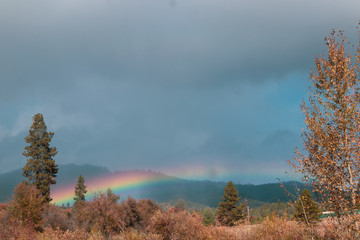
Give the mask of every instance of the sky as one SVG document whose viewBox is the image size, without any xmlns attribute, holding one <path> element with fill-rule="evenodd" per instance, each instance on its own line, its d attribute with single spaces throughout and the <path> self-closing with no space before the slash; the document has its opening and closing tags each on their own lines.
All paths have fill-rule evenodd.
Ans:
<svg viewBox="0 0 360 240">
<path fill-rule="evenodd" d="M 354 0 L 293 0 L 248 0 L 46 0 L 0 0 L 0 173 L 24 167 L 26 160 L 22 155 L 25 145 L 24 139 L 36 113 L 42 113 L 49 130 L 55 133 L 52 142 L 59 152 L 55 159 L 58 164 L 90 164 L 107 167 L 111 170 L 149 169 L 188 179 L 204 179 L 245 183 L 265 183 L 294 178 L 287 161 L 293 159 L 295 147 L 302 147 L 301 130 L 304 126 L 300 105 L 307 94 L 310 83 L 309 74 L 314 65 L 314 56 L 324 55 L 326 51 L 324 39 L 333 29 L 344 30 L 348 40 L 358 43 L 357 25 L 360 19 L 360 1 Z"/>
</svg>

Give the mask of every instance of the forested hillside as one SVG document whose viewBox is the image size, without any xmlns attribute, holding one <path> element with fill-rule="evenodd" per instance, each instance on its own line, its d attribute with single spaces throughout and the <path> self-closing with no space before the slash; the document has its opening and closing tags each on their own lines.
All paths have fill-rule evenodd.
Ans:
<svg viewBox="0 0 360 240">
<path fill-rule="evenodd" d="M 222 196 L 226 182 L 221 182 L 186 180 L 172 177 L 168 177 L 159 185 L 155 185 L 139 186 L 136 191 L 119 193 L 123 200 L 129 195 L 138 199 L 144 199 L 149 198 L 159 203 L 166 202 L 175 202 L 180 199 L 200 204 L 205 206 L 216 207 Z M 250 206 L 254 207 L 262 205 L 264 203 L 270 203 L 280 201 L 286 201 L 291 200 L 279 183 L 271 183 L 269 184 L 256 185 L 246 184 L 235 184 L 243 201 L 247 199 Z M 60 165 L 60 170 L 57 179 L 57 183 L 55 187 L 60 187 L 66 185 L 75 185 L 79 174 L 83 175 L 86 181 L 101 176 L 113 174 L 107 168 L 90 165 L 80 165 L 71 164 L 67 165 Z M 0 201 L 5 202 L 11 197 L 14 187 L 23 180 L 21 168 L 14 171 L 0 175 Z M 294 187 L 292 182 L 287 182 L 283 184 L 289 192 L 295 195 Z M 132 171 L 137 174 L 148 174 L 149 171 Z M 154 175 L 166 176 L 160 173 L 150 172 Z M 296 183 L 301 187 L 301 183 Z M 129 170 L 123 173 L 129 173 Z"/>
</svg>

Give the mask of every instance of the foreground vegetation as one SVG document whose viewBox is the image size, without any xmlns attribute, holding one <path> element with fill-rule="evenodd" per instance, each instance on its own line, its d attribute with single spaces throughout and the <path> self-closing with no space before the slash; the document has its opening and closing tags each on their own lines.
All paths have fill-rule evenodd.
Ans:
<svg viewBox="0 0 360 240">
<path fill-rule="evenodd" d="M 13 203 L 0 205 L 0 239 L 22 239 L 27 240 L 34 239 L 43 240 L 47 239 L 60 240 L 85 239 L 102 240 L 108 239 L 141 240 L 145 239 L 158 240 L 179 240 L 183 239 L 208 240 L 251 240 L 266 239 L 270 240 L 293 239 L 356 239 L 351 228 L 351 224 L 346 218 L 342 219 L 341 228 L 336 218 L 328 218 L 314 223 L 309 226 L 300 221 L 295 221 L 285 216 L 279 217 L 273 214 L 251 225 L 247 220 L 239 222 L 233 227 L 221 226 L 216 220 L 216 225 L 206 224 L 204 211 L 192 211 L 184 210 L 174 207 L 162 208 L 150 200 L 137 200 L 130 198 L 120 204 L 116 202 L 116 195 L 100 194 L 91 201 L 69 208 L 63 208 L 49 204 L 44 205 L 40 212 L 35 212 L 31 214 L 39 214 L 41 220 L 35 223 L 31 219 L 14 214 L 11 209 Z M 29 216 L 30 212 L 24 209 L 24 216 Z"/>
<path fill-rule="evenodd" d="M 86 187 L 83 178 L 79 177 L 78 183 L 75 187 L 75 204 L 70 207 L 60 207 L 49 203 L 40 190 L 33 185 L 26 182 L 21 183 L 15 188 L 12 200 L 8 203 L 0 203 L 0 239 L 16 239 L 25 240 L 36 239 L 41 240 L 50 239 L 54 240 L 87 239 L 99 240 L 112 239 L 135 240 L 139 239 L 158 240 L 233 240 L 242 239 L 246 240 L 265 239 L 356 239 L 352 219 L 344 217 L 340 222 L 331 218 L 320 221 L 317 204 L 313 201 L 309 191 L 305 189 L 295 204 L 279 202 L 253 209 L 249 211 L 246 204 L 239 203 L 240 198 L 236 189 L 230 181 L 224 189 L 224 196 L 217 209 L 208 207 L 201 210 L 188 210 L 184 200 L 179 200 L 174 206 L 158 204 L 149 199 L 143 199 L 137 200 L 128 196 L 126 201 L 119 202 L 120 196 L 115 194 L 109 189 L 104 193 L 100 192 L 90 201 L 85 200 Z M 302 208 L 298 207 L 301 202 Z"/>
</svg>

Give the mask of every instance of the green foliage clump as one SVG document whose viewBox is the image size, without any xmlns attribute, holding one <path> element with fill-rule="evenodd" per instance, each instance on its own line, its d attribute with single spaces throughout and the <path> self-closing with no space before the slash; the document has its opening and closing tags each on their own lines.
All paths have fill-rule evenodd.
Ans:
<svg viewBox="0 0 360 240">
<path fill-rule="evenodd" d="M 46 201 L 49 202 L 51 201 L 50 192 L 50 186 L 56 183 L 55 179 L 57 175 L 58 170 L 58 166 L 53 158 L 57 153 L 57 149 L 54 147 L 50 147 L 50 143 L 52 138 L 54 134 L 53 132 L 48 132 L 42 114 L 39 113 L 34 115 L 33 119 L 33 123 L 29 131 L 29 135 L 25 138 L 25 142 L 29 144 L 29 145 L 25 147 L 23 154 L 27 159 L 27 162 L 23 169 L 23 176 L 27 178 L 27 182 L 33 184 L 41 193 Z"/>
<path fill-rule="evenodd" d="M 322 214 L 321 210 L 313 199 L 311 194 L 309 190 L 308 189 L 304 189 L 301 194 L 299 198 L 295 203 L 295 210 L 294 218 L 300 221 L 305 222 L 310 222 L 319 221 L 320 217 Z"/>
<path fill-rule="evenodd" d="M 181 210 L 187 210 L 187 207 L 184 199 L 180 199 L 175 203 L 174 207 Z"/>
<path fill-rule="evenodd" d="M 260 222 L 264 220 L 264 219 L 268 217 L 275 216 L 279 218 L 286 217 L 286 219 L 290 219 L 294 216 L 295 209 L 292 203 L 290 202 L 283 202 L 279 201 L 275 203 L 268 203 L 263 205 L 259 207 L 253 208 L 250 209 L 250 213 L 252 222 Z"/>
<path fill-rule="evenodd" d="M 75 204 L 79 202 L 85 201 L 85 195 L 87 192 L 86 188 L 85 181 L 82 175 L 80 175 L 78 179 L 77 185 L 75 187 L 75 194 L 74 201 L 75 199 Z"/>
<path fill-rule="evenodd" d="M 216 213 L 216 209 L 208 207 L 205 207 L 200 213 L 202 217 L 202 223 L 206 226 L 215 225 L 216 221 L 215 222 Z"/>
<path fill-rule="evenodd" d="M 219 222 L 223 225 L 228 226 L 233 226 L 240 220 L 244 219 L 244 215 L 243 212 L 244 206 L 243 204 L 239 204 L 240 199 L 239 194 L 236 188 L 231 181 L 229 182 L 228 182 L 224 190 L 224 194 L 222 198 L 222 200 L 218 205 L 218 209 L 217 213 Z"/>
</svg>

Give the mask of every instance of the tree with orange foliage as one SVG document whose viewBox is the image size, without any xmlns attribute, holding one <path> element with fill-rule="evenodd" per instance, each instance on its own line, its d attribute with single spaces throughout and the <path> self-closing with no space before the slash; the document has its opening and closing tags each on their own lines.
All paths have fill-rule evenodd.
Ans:
<svg viewBox="0 0 360 240">
<path fill-rule="evenodd" d="M 9 210 L 12 217 L 13 217 L 17 220 L 24 225 L 29 225 L 37 230 L 41 229 L 42 221 L 42 215 L 45 204 L 44 203 L 44 198 L 39 190 L 33 185 L 24 183 L 20 183 L 15 187 L 14 192 L 13 198 L 10 202 L 9 206 Z"/>
<path fill-rule="evenodd" d="M 114 194 L 111 190 L 107 190 L 107 195 L 101 192 L 95 195 L 91 201 L 87 202 L 81 202 L 81 204 L 78 204 L 74 213 L 75 222 L 78 228 L 80 228 L 88 232 L 100 232 L 103 236 L 108 237 L 113 233 L 118 233 L 124 231 L 125 224 L 121 218 L 120 211 L 120 207 L 117 202 L 119 196 Z"/>
<path fill-rule="evenodd" d="M 302 103 L 301 108 L 305 116 L 306 127 L 302 133 L 304 144 L 304 152 L 296 149 L 295 161 L 290 163 L 296 171 L 302 173 L 303 181 L 311 184 L 316 195 L 326 209 L 334 211 L 339 218 L 341 214 L 350 215 L 356 210 L 356 194 L 358 189 L 360 177 L 360 86 L 359 72 L 360 54 L 360 44 L 353 58 L 345 53 L 345 47 L 346 39 L 341 31 L 337 32 L 334 31 L 325 39 L 328 51 L 326 57 L 315 57 L 315 68 L 311 74 L 312 85 L 310 91 L 308 101 Z"/>
</svg>

